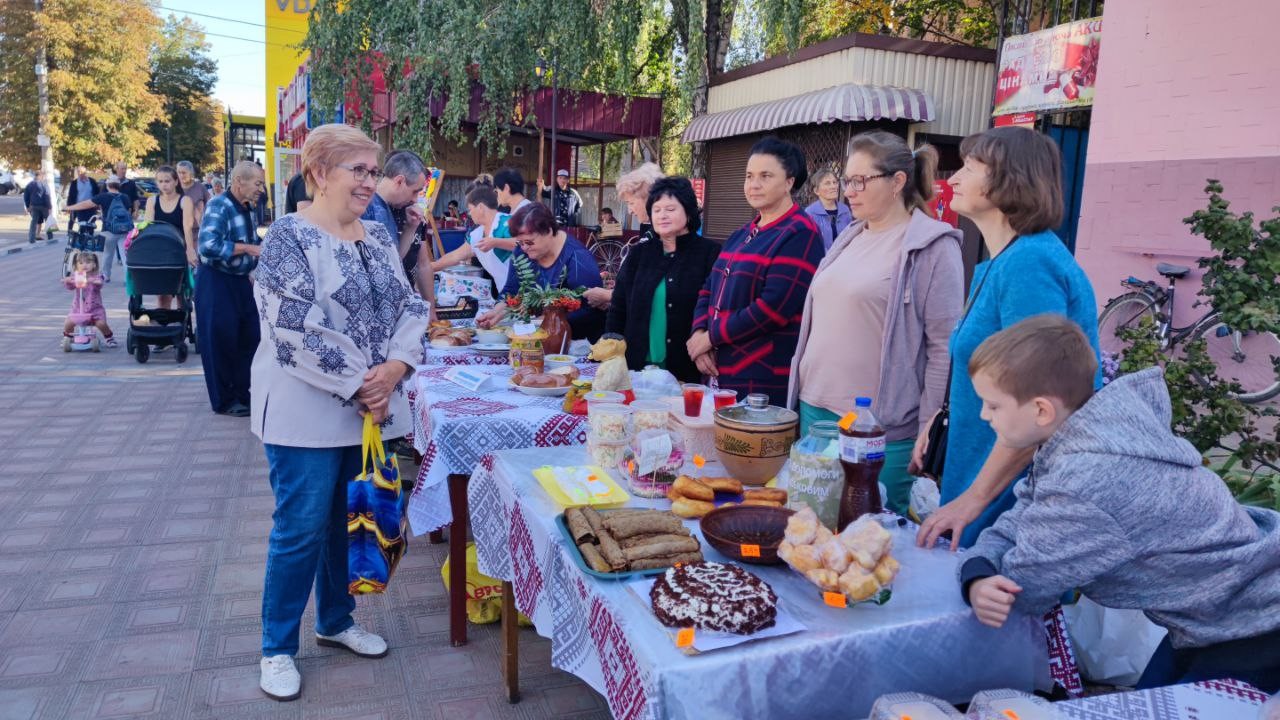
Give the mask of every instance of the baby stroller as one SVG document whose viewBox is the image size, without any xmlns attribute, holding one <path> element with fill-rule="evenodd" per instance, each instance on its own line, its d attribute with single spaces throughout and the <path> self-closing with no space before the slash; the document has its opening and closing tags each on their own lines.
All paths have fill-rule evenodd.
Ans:
<svg viewBox="0 0 1280 720">
<path fill-rule="evenodd" d="M 126 291 L 129 295 L 130 324 L 125 346 L 140 364 L 148 361 L 151 347 L 160 348 L 174 346 L 178 363 L 185 362 L 188 356 L 187 341 L 195 342 L 192 320 L 193 308 L 192 298 L 193 290 L 183 237 L 178 229 L 166 223 L 150 223 L 136 233 L 127 251 Z M 177 309 L 149 308 L 143 306 L 144 295 L 171 295 L 175 297 Z"/>
</svg>

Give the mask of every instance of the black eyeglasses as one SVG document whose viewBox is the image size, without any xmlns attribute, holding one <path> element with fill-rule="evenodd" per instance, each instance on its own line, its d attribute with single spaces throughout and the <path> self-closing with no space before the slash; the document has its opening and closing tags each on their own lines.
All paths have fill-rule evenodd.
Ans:
<svg viewBox="0 0 1280 720">
<path fill-rule="evenodd" d="M 844 185 L 857 192 L 865 191 L 867 182 L 876 179 L 891 177 L 894 173 L 882 173 L 877 175 L 863 176 L 859 175 L 847 176 L 842 179 Z"/>
<path fill-rule="evenodd" d="M 358 165 L 344 164 L 340 163 L 335 166 L 350 171 L 357 182 L 364 182 L 368 177 L 372 176 L 375 182 L 385 177 L 383 171 L 378 168 L 370 168 L 362 164 Z"/>
</svg>

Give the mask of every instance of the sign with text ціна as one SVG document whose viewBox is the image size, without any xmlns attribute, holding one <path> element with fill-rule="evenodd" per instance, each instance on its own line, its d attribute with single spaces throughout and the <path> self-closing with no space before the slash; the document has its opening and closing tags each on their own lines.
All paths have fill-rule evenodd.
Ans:
<svg viewBox="0 0 1280 720">
<path fill-rule="evenodd" d="M 1093 102 L 1099 59 L 1102 18 L 1093 18 L 1065 24 L 1033 33 L 1006 38 L 1001 48 L 993 115 L 998 116 L 1021 112 L 1090 106 Z"/>
</svg>

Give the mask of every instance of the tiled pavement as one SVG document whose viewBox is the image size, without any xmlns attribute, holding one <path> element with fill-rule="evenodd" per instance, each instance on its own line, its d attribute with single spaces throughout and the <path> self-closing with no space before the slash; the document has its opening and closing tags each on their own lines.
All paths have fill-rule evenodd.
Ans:
<svg viewBox="0 0 1280 720">
<path fill-rule="evenodd" d="M 439 570 L 446 550 L 417 538 L 387 594 L 358 600 L 357 621 L 387 637 L 392 652 L 381 660 L 362 660 L 342 651 L 317 647 L 305 631 L 299 662 L 304 681 L 302 700 L 284 705 L 267 700 L 257 688 L 261 583 L 272 504 L 261 447 L 243 420 L 216 416 L 209 411 L 197 354 L 180 367 L 169 350 L 153 355 L 148 365 L 138 365 L 121 349 L 99 353 L 61 353 L 58 333 L 71 299 L 57 282 L 62 248 L 50 246 L 0 258 L 0 519 L 0 720 L 39 718 L 249 719 L 254 718 L 606 718 L 604 699 L 574 678 L 551 668 L 549 643 L 526 629 L 521 637 L 522 702 L 509 706 L 500 685 L 497 626 L 471 627 L 469 646 L 452 649 L 447 640 L 447 602 Z M 105 293 L 112 327 L 123 337 L 126 325 L 122 285 L 117 281 Z"/>
</svg>

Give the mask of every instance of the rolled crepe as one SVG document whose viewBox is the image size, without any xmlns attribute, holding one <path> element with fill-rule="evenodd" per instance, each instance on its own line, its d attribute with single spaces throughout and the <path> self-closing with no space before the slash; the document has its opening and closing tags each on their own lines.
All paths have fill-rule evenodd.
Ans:
<svg viewBox="0 0 1280 720">
<path fill-rule="evenodd" d="M 683 527 L 682 521 L 674 515 L 663 512 L 651 514 L 617 517 L 606 517 L 605 522 L 605 528 L 614 538 L 618 540 L 639 535 L 668 533 L 678 533 Z"/>
<path fill-rule="evenodd" d="M 567 508 L 564 514 L 566 524 L 575 543 L 581 545 L 584 543 L 592 543 L 596 541 L 596 536 L 580 508 Z"/>
<path fill-rule="evenodd" d="M 602 534 L 605 534 L 603 522 L 603 517 L 593 508 L 589 507 L 577 508 L 583 518 L 587 521 L 593 536 L 598 540 Z"/>
<path fill-rule="evenodd" d="M 671 567 L 677 563 L 682 563 L 699 562 L 703 560 L 702 554 L 699 552 L 678 554 L 662 558 L 647 558 L 637 560 L 631 563 L 631 570 L 639 570 Z"/>
<path fill-rule="evenodd" d="M 623 549 L 631 548 L 639 546 L 672 541 L 679 541 L 684 540 L 690 537 L 689 533 L 686 531 L 682 533 L 677 533 L 635 536 L 627 538 L 619 542 Z"/>
<path fill-rule="evenodd" d="M 598 536 L 599 548 L 601 554 L 606 562 L 611 566 L 613 570 L 621 570 L 626 569 L 628 562 L 622 550 L 615 539 L 607 532 L 603 532 Z"/>
<path fill-rule="evenodd" d="M 627 559 L 634 565 L 634 561 L 649 558 L 663 557 L 677 554 L 698 552 L 699 548 L 698 541 L 692 537 L 685 538 L 627 548 L 623 550 Z"/>
<path fill-rule="evenodd" d="M 585 543 L 578 546 L 584 559 L 589 567 L 598 572 L 612 572 L 613 568 L 610 565 L 603 557 L 595 544 Z"/>
</svg>

